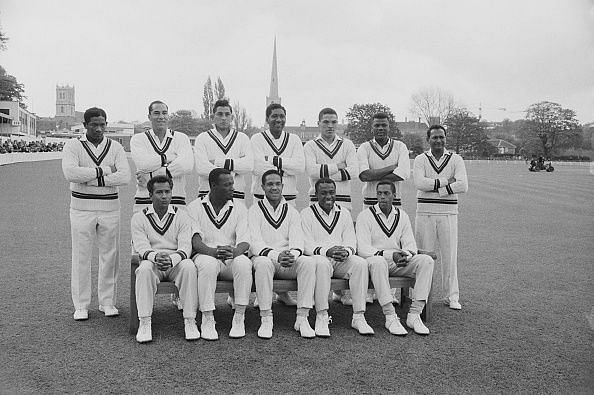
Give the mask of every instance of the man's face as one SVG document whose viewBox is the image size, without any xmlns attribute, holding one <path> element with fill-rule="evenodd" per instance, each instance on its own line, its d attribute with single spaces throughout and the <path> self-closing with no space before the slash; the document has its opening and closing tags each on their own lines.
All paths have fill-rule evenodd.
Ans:
<svg viewBox="0 0 594 395">
<path fill-rule="evenodd" d="M 334 205 L 336 197 L 335 196 L 336 191 L 335 190 L 335 185 L 330 183 L 324 183 L 318 185 L 318 189 L 316 193 L 317 198 L 320 206 L 325 210 L 330 210 Z"/>
<path fill-rule="evenodd" d="M 103 116 L 97 116 L 92 118 L 85 124 L 87 139 L 91 141 L 101 141 L 103 138 L 107 123 Z"/>
<path fill-rule="evenodd" d="M 268 124 L 271 133 L 280 133 L 284 128 L 286 121 L 286 117 L 285 113 L 283 109 L 277 108 L 279 109 L 274 109 L 266 120 Z"/>
<path fill-rule="evenodd" d="M 213 117 L 213 122 L 217 129 L 222 130 L 229 130 L 230 128 L 233 117 L 232 112 L 230 108 L 226 106 L 218 106 L 215 110 Z"/>
<path fill-rule="evenodd" d="M 390 185 L 379 185 L 377 188 L 377 193 L 378 203 L 382 211 L 387 209 L 391 209 L 394 197 L 394 194 Z"/>
<path fill-rule="evenodd" d="M 158 182 L 153 185 L 153 190 L 151 194 L 150 192 L 150 197 L 154 207 L 157 208 L 166 208 L 170 204 L 172 196 L 172 192 L 169 183 L 165 182 Z"/>
<path fill-rule="evenodd" d="M 334 140 L 336 132 L 336 128 L 338 121 L 337 115 L 333 114 L 324 114 L 320 120 L 318 121 L 318 125 L 320 132 L 322 136 L 325 140 Z"/>
<path fill-rule="evenodd" d="M 388 119 L 376 118 L 372 120 L 372 128 L 373 134 L 376 140 L 383 140 L 387 138 L 388 137 L 389 127 L 389 123 Z"/>
<path fill-rule="evenodd" d="M 261 186 L 267 199 L 271 202 L 276 202 L 281 200 L 282 196 L 282 192 L 283 186 L 281 177 L 277 174 L 271 174 L 266 176 L 265 183 Z"/>
<path fill-rule="evenodd" d="M 444 131 L 441 129 L 433 129 L 430 133 L 430 135 L 428 139 L 427 139 L 429 144 L 432 151 L 439 151 L 444 149 L 445 148 L 446 138 Z"/>
<path fill-rule="evenodd" d="M 168 109 L 166 105 L 161 103 L 157 103 L 152 106 L 152 109 L 147 118 L 152 122 L 152 128 L 162 130 L 167 128 L 169 118 Z"/>
<path fill-rule="evenodd" d="M 234 186 L 234 180 L 232 174 L 223 174 L 219 176 L 217 183 L 212 187 L 214 193 L 218 196 L 224 197 L 226 201 L 227 200 L 231 200 L 233 198 Z"/>
</svg>

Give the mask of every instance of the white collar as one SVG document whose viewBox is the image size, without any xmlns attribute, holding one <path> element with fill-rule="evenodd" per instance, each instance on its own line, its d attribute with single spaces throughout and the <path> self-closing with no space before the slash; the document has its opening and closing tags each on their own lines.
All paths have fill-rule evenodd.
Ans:
<svg viewBox="0 0 594 395">
<path fill-rule="evenodd" d="M 278 206 L 277 206 L 276 210 L 273 208 L 271 204 L 265 196 L 263 200 L 262 198 L 262 201 L 268 211 L 272 213 L 276 213 L 278 211 L 282 210 L 283 205 L 287 202 L 283 196 L 280 201 Z"/>
<path fill-rule="evenodd" d="M 326 140 L 323 138 L 321 134 L 320 133 L 316 139 L 317 140 L 330 147 L 339 141 L 343 139 L 335 133 L 334 139 L 329 145 Z"/>
<path fill-rule="evenodd" d="M 442 155 L 439 160 L 443 159 L 446 155 L 450 154 L 450 151 L 445 148 L 444 149 L 443 155 Z M 436 157 L 432 154 L 432 153 L 431 149 L 430 149 L 425 153 L 428 155 L 434 158 Z"/>
<path fill-rule="evenodd" d="M 381 215 L 389 221 L 390 221 L 394 218 L 396 211 L 396 210 L 392 205 L 388 216 L 385 215 L 381 209 L 379 205 L 379 203 L 378 203 L 373 206 L 373 207 L 376 213 L 376 214 Z"/>
<path fill-rule="evenodd" d="M 319 205 L 319 202 L 316 202 L 315 205 L 318 212 L 322 215 L 329 217 L 333 216 L 335 212 L 339 212 L 341 211 L 341 207 L 335 203 L 333 206 L 333 207 L 327 215 L 326 211 Z"/>
</svg>

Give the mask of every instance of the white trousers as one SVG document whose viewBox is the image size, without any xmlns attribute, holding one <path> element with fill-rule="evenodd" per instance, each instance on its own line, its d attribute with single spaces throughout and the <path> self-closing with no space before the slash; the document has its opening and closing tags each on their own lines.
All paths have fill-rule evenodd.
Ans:
<svg viewBox="0 0 594 395">
<path fill-rule="evenodd" d="M 297 279 L 298 288 L 297 293 L 297 307 L 312 309 L 314 302 L 314 296 L 316 273 L 316 267 L 315 260 L 311 257 L 303 256 L 299 256 L 293 266 L 289 267 L 284 267 L 277 263 L 273 263 L 271 259 L 265 256 L 256 256 L 252 258 L 255 274 L 256 293 L 261 311 L 271 310 L 272 306 L 273 290 L 273 279 Z"/>
<path fill-rule="evenodd" d="M 158 270 L 153 262 L 146 260 L 141 261 L 139 266 L 136 270 L 136 298 L 138 310 L 138 317 L 150 317 L 153 311 L 154 297 L 157 291 L 157 287 L 160 282 L 166 280 L 174 282 L 179 291 L 179 296 L 183 309 L 183 318 L 195 318 L 198 304 L 197 287 L 197 272 L 193 261 L 189 259 L 184 259 L 175 266 L 165 271 Z"/>
<path fill-rule="evenodd" d="M 444 298 L 450 301 L 459 301 L 459 292 L 457 270 L 457 256 L 458 232 L 457 215 L 453 214 L 439 215 L 435 215 L 417 214 L 415 222 L 415 238 L 420 249 L 434 251 L 437 244 L 439 245 L 439 253 L 438 257 L 441 264 L 441 281 L 444 294 Z"/>
<path fill-rule="evenodd" d="M 202 312 L 215 310 L 215 295 L 217 282 L 217 278 L 233 281 L 235 305 L 248 305 L 252 286 L 252 262 L 245 255 L 241 255 L 233 259 L 229 259 L 224 262 L 211 256 L 198 254 L 194 259 L 197 271 L 197 278 L 198 296 L 201 313 Z"/>
<path fill-rule="evenodd" d="M 98 299 L 100 305 L 109 306 L 116 304 L 119 261 L 120 217 L 120 211 L 84 211 L 70 208 L 72 247 L 71 289 L 72 299 L 75 309 L 88 309 L 91 302 L 91 262 L 93 254 L 93 248 L 96 242 L 98 248 L 99 265 L 98 270 Z"/>
<path fill-rule="evenodd" d="M 390 290 L 389 277 L 406 277 L 415 278 L 415 286 L 412 293 L 412 299 L 426 302 L 430 291 L 432 281 L 434 262 L 430 256 L 423 254 L 417 254 L 411 258 L 407 265 L 403 267 L 398 267 L 394 262 L 388 262 L 383 256 L 373 256 L 366 259 L 368 264 L 370 276 L 376 292 L 380 307 L 392 302 L 392 296 Z"/>
<path fill-rule="evenodd" d="M 366 260 L 356 255 L 352 255 L 342 262 L 338 262 L 330 258 L 318 255 L 313 256 L 316 262 L 316 284 L 314 297 L 315 301 L 315 306 L 317 311 L 327 310 L 329 305 L 328 300 L 331 284 L 332 277 L 344 279 L 348 279 L 353 303 L 353 312 L 365 311 L 366 305 L 365 299 L 368 287 L 369 274 Z"/>
</svg>

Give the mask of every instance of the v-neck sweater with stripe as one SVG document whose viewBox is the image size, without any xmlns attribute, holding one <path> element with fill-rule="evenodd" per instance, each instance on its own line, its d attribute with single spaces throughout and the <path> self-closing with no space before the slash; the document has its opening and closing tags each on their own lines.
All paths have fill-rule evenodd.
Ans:
<svg viewBox="0 0 594 395">
<path fill-rule="evenodd" d="M 118 194 L 118 186 L 127 184 L 130 179 L 130 169 L 125 151 L 119 143 L 108 138 L 104 137 L 102 142 L 96 147 L 87 140 L 85 135 L 78 139 L 71 139 L 64 145 L 62 153 L 62 169 L 66 179 L 70 182 L 71 198 L 70 208 L 87 211 L 112 211 L 120 209 L 120 202 Z M 115 166 L 116 171 L 112 173 L 110 166 Z"/>
<path fill-rule="evenodd" d="M 355 254 L 357 246 L 355 231 L 351 215 L 348 209 L 335 205 L 329 217 L 317 203 L 315 203 L 301 211 L 301 217 L 305 243 L 305 251 L 306 255 L 320 255 L 325 256 L 328 249 L 334 246 L 344 246 L 349 252 L 349 256 Z"/>
<path fill-rule="evenodd" d="M 289 250 L 297 257 L 303 254 L 304 246 L 304 240 L 300 216 L 297 210 L 283 199 L 275 213 L 266 198 L 255 202 L 248 211 L 248 215 L 251 241 L 251 250 L 253 255 L 260 256 L 267 256 L 271 258 L 274 263 L 278 262 L 278 257 L 281 252 Z"/>
<path fill-rule="evenodd" d="M 438 162 L 429 151 L 428 151 L 417 156 L 414 161 L 413 170 L 413 178 L 415 186 L 417 189 L 417 214 L 458 214 L 458 194 L 467 192 L 468 188 L 467 174 L 463 160 L 461 156 L 450 151 L 445 151 Z M 448 180 L 453 176 L 457 181 L 448 185 Z"/>
<path fill-rule="evenodd" d="M 362 210 L 357 217 L 356 226 L 358 253 L 361 257 L 367 258 L 373 256 L 381 255 L 389 262 L 393 262 L 393 252 L 400 250 L 406 250 L 417 254 L 417 247 L 409 217 L 405 211 L 399 208 L 393 207 L 388 219 L 380 209 L 378 205 L 374 205 Z"/>
<path fill-rule="evenodd" d="M 140 256 L 144 260 L 149 260 L 153 262 L 157 252 L 165 252 L 169 253 L 172 259 L 174 266 L 182 260 L 190 257 L 191 252 L 192 224 L 190 219 L 184 211 L 176 208 L 167 213 L 162 219 L 159 219 L 156 213 L 149 211 L 149 207 L 134 214 L 131 221 L 131 235 L 133 248 Z"/>
</svg>

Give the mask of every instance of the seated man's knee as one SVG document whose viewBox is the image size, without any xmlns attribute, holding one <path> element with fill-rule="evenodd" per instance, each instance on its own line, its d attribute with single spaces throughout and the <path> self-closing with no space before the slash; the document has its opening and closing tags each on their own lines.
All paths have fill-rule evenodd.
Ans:
<svg viewBox="0 0 594 395">
<path fill-rule="evenodd" d="M 197 271 L 196 266 L 192 260 L 190 259 L 184 259 L 178 263 L 179 269 L 180 271 L 185 272 L 196 273 Z"/>
<path fill-rule="evenodd" d="M 369 269 L 374 268 L 381 267 L 385 266 L 387 269 L 388 265 L 388 262 L 382 257 L 384 256 L 374 256 L 366 258 L 367 265 Z"/>
<path fill-rule="evenodd" d="M 135 273 L 137 277 L 143 275 L 152 274 L 154 269 L 154 263 L 148 260 L 142 260 L 137 268 L 136 267 Z"/>
<path fill-rule="evenodd" d="M 251 275 L 253 264 L 252 266 L 252 261 L 247 257 L 244 255 L 239 255 L 233 259 L 233 263 L 234 270 L 238 270 L 242 272 L 249 272 Z"/>
<path fill-rule="evenodd" d="M 256 256 L 258 257 L 253 257 L 252 260 L 253 267 L 256 272 L 263 270 L 270 269 L 270 268 L 274 269 L 274 265 L 271 259 L 265 256 Z"/>
<path fill-rule="evenodd" d="M 194 256 L 194 261 L 196 269 L 200 272 L 205 271 L 217 270 L 219 263 L 217 259 L 208 255 L 199 255 Z"/>
</svg>

